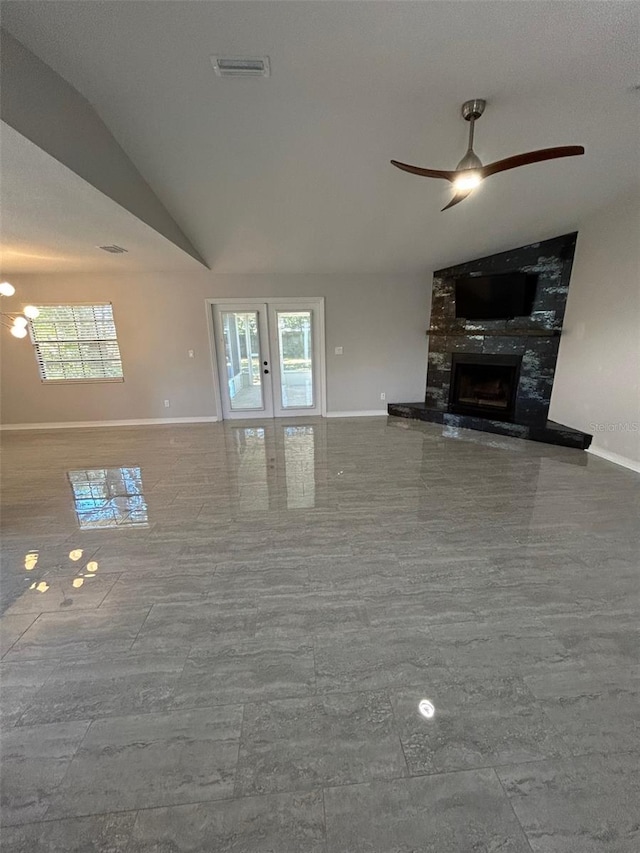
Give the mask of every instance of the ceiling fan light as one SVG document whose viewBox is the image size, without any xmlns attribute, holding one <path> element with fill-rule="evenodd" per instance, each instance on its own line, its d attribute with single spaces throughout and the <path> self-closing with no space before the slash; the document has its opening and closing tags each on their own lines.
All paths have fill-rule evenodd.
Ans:
<svg viewBox="0 0 640 853">
<path fill-rule="evenodd" d="M 462 173 L 454 179 L 453 186 L 456 191 L 466 191 L 474 189 L 479 186 L 483 179 L 481 174 L 476 171 L 467 171 Z"/>
</svg>

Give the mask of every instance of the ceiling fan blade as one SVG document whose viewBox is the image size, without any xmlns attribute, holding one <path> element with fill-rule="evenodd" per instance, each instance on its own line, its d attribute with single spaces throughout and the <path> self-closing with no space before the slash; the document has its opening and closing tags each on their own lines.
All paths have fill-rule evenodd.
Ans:
<svg viewBox="0 0 640 853">
<path fill-rule="evenodd" d="M 483 178 L 489 177 L 494 174 L 526 165 L 558 158 L 582 155 L 585 150 L 583 146 L 565 146 L 542 149 L 512 156 L 485 166 L 480 170 Z"/>
<path fill-rule="evenodd" d="M 435 170 L 423 168 L 399 162 L 400 161 L 390 160 L 391 164 L 402 170 L 419 176 L 444 179 L 451 181 L 453 181 L 455 175 L 455 171 L 445 170 Z"/>
<path fill-rule="evenodd" d="M 469 196 L 473 191 L 473 189 L 469 189 L 456 192 L 453 197 L 446 206 L 442 208 L 441 212 L 454 206 Z"/>
</svg>

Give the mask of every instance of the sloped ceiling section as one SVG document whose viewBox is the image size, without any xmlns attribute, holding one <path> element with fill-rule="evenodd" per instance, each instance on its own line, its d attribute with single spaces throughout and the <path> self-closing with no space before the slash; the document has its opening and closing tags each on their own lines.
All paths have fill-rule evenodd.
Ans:
<svg viewBox="0 0 640 853">
<path fill-rule="evenodd" d="M 1 30 L 1 54 L 0 115 L 2 121 L 127 211 L 201 264 L 206 264 L 135 167 L 93 108 L 75 89 L 7 32 Z M 5 208 L 2 216 L 14 239 L 21 239 L 16 232 L 19 223 L 11 220 L 10 211 Z M 24 233 L 24 241 L 28 243 L 34 235 Z M 85 213 L 89 215 L 94 206 L 90 204 Z M 4 256 L 9 263 L 10 250 Z M 49 236 L 56 234 L 54 225 Z M 25 224 L 27 220 L 23 217 L 19 221 Z M 37 247 L 31 254 L 38 254 Z M 9 149 L 15 152 L 15 144 Z"/>
<path fill-rule="evenodd" d="M 182 272 L 205 271 L 201 264 L 180 248 L 5 123 L 0 121 L 0 177 L 1 199 L 0 234 L 0 272 L 3 277 L 16 273 L 169 271 Z M 126 248 L 126 253 L 113 254 L 100 250 L 100 246 L 113 244 Z"/>
</svg>

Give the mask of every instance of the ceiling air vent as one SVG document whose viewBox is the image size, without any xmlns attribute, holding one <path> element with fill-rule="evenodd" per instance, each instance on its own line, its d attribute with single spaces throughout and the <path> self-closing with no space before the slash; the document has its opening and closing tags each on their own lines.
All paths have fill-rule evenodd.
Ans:
<svg viewBox="0 0 640 853">
<path fill-rule="evenodd" d="M 112 245 L 106 245 L 96 247 L 106 252 L 114 254 L 120 254 L 129 252 L 124 248 L 114 244 Z"/>
<path fill-rule="evenodd" d="M 248 58 L 237 57 L 225 58 L 217 56 L 211 56 L 211 61 L 216 75 L 223 77 L 270 77 L 270 62 L 268 56 Z"/>
</svg>

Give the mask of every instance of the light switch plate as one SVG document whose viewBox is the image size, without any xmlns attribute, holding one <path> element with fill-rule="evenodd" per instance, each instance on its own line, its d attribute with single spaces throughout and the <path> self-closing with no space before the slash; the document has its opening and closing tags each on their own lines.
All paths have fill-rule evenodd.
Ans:
<svg viewBox="0 0 640 853">
<path fill-rule="evenodd" d="M 338 355 L 342 355 L 343 353 L 343 348 L 342 346 L 339 346 L 335 347 L 335 354 Z"/>
</svg>

